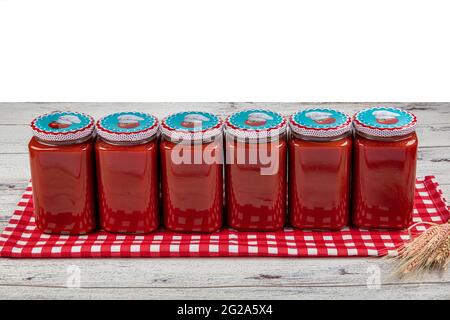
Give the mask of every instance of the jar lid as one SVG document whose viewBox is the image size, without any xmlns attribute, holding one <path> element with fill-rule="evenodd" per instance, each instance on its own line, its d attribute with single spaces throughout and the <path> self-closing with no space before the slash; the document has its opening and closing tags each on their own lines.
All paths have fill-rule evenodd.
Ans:
<svg viewBox="0 0 450 320">
<path fill-rule="evenodd" d="M 52 112 L 54 113 L 45 114 L 37 117 L 31 122 L 31 126 L 34 136 L 41 140 L 52 142 L 67 142 L 80 140 L 89 137 L 94 132 L 94 119 L 90 116 L 83 113 L 73 112 Z"/>
<path fill-rule="evenodd" d="M 225 130 L 230 134 L 238 138 L 247 139 L 254 139 L 275 137 L 278 136 L 286 131 L 287 123 L 286 118 L 279 113 L 265 109 L 247 109 L 234 113 L 227 118 L 225 124 Z"/>
<path fill-rule="evenodd" d="M 105 116 L 97 121 L 96 126 L 97 131 L 100 137 L 108 141 L 115 142 L 136 142 L 149 139 L 155 135 L 158 131 L 158 121 L 156 117 L 150 114 L 139 112 L 118 112 Z"/>
<path fill-rule="evenodd" d="M 300 111 L 299 111 L 291 116 L 289 122 L 291 130 L 300 135 L 311 137 L 326 138 L 337 137 L 349 132 L 352 127 L 352 122 L 351 117 L 344 113 L 336 110 L 325 108 L 312 108 Z"/>
<path fill-rule="evenodd" d="M 164 135 L 174 140 L 197 141 L 203 140 L 204 141 L 210 140 L 221 134 L 222 134 L 222 120 L 217 116 L 209 112 L 195 111 L 189 111 L 185 112 L 180 112 L 172 114 L 163 119 L 161 123 L 161 130 Z"/>
<path fill-rule="evenodd" d="M 415 115 L 407 111 L 398 108 L 386 107 L 374 107 L 372 108 L 364 109 L 355 114 L 354 119 L 354 125 L 357 131 L 370 135 L 380 137 L 389 137 L 406 135 L 414 132 L 417 124 L 417 119 Z"/>
</svg>

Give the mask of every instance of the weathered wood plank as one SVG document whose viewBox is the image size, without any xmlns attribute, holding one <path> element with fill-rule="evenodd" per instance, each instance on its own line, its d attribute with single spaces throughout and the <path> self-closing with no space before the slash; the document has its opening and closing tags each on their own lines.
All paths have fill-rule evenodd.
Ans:
<svg viewBox="0 0 450 320">
<path fill-rule="evenodd" d="M 0 103 L 0 110 L 14 110 L 14 112 L 3 112 L 2 116 L 0 120 L 0 124 L 9 125 L 28 125 L 31 120 L 37 116 L 48 112 L 69 110 L 83 112 L 90 114 L 96 119 L 108 113 L 127 110 L 132 110 L 150 112 L 156 116 L 161 118 L 172 112 L 186 110 L 197 110 L 215 112 L 222 114 L 226 113 L 230 108 L 230 103 Z"/>
<path fill-rule="evenodd" d="M 152 298 L 160 299 L 173 298 L 195 299 L 234 298 L 238 296 L 242 298 L 299 299 L 313 299 L 326 296 L 332 298 L 409 298 L 438 298 L 445 299 L 450 297 L 450 283 L 449 274 L 445 274 L 441 277 L 434 275 L 428 275 L 420 279 L 395 280 L 390 277 L 391 264 L 375 259 L 319 259 L 230 258 L 198 259 L 184 258 L 156 259 L 112 259 L 28 260 L 2 259 L 1 264 L 3 272 L 0 276 L 0 298 L 13 298 L 20 295 L 29 298 L 56 296 L 63 298 Z M 77 266 L 80 271 L 80 289 L 67 289 L 68 266 Z M 366 284 L 373 268 L 379 268 L 381 287 L 377 289 L 369 289 Z"/>
<path fill-rule="evenodd" d="M 401 300 L 414 299 L 433 300 L 437 299 L 446 300 L 450 299 L 450 286 L 446 284 L 417 283 L 410 285 L 405 285 L 397 287 L 387 286 L 377 290 L 373 290 L 360 287 L 348 287 L 344 288 L 332 286 L 320 287 L 284 287 L 280 288 L 269 286 L 244 288 L 240 287 L 222 288 L 177 288 L 116 288 L 106 289 L 102 288 L 78 289 L 40 287 L 0 287 L 0 298 L 5 299 L 84 299 L 118 300 L 141 299 L 164 300 L 169 299 L 210 300 L 217 299 L 232 300 L 236 299 L 291 300 L 345 299 L 356 300 Z"/>
<path fill-rule="evenodd" d="M 350 114 L 368 106 L 379 105 L 387 105 L 395 107 L 400 107 L 414 112 L 418 117 L 421 123 L 428 124 L 446 124 L 450 123 L 450 103 L 338 103 L 299 103 L 295 102 L 289 103 L 259 102 L 216 102 L 210 103 L 206 102 L 196 103 L 189 102 L 185 103 L 0 103 L 0 110 L 9 111 L 15 110 L 12 112 L 3 112 L 0 120 L 0 124 L 12 125 L 13 124 L 27 124 L 36 116 L 48 112 L 59 110 L 75 110 L 88 113 L 97 118 L 111 112 L 127 110 L 134 109 L 132 110 L 151 112 L 157 116 L 162 117 L 172 112 L 183 110 L 202 110 L 214 112 L 220 115 L 225 115 L 233 112 L 241 108 L 254 106 L 271 108 L 287 115 L 292 113 L 302 108 L 312 106 L 334 106 Z"/>
<path fill-rule="evenodd" d="M 21 182 L 0 183 L 0 222 L 9 220 L 10 217 L 13 212 L 25 189 L 29 182 L 23 181 Z M 2 227 L 0 230 L 4 230 Z"/>
</svg>

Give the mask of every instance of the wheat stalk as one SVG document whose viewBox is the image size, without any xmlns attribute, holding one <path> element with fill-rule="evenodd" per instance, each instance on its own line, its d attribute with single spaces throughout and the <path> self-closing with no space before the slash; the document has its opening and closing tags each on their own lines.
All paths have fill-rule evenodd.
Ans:
<svg viewBox="0 0 450 320">
<path fill-rule="evenodd" d="M 450 261 L 450 237 L 448 237 L 445 242 L 444 244 L 439 250 L 436 256 L 436 267 L 439 269 L 446 270 Z"/>
<path fill-rule="evenodd" d="M 423 272 L 434 269 L 437 270 L 444 270 L 450 264 L 450 223 L 439 225 L 434 224 L 419 236 L 403 246 L 399 251 L 399 254 L 397 258 L 399 264 L 394 272 L 397 276 L 402 277 L 408 274 L 414 274 Z M 420 223 L 412 225 L 409 230 L 415 226 Z"/>
</svg>

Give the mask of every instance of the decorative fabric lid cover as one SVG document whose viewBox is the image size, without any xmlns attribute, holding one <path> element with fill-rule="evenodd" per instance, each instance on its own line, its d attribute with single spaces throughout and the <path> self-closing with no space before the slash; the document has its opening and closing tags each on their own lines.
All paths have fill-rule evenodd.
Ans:
<svg viewBox="0 0 450 320">
<path fill-rule="evenodd" d="M 289 122 L 291 130 L 300 135 L 313 137 L 324 138 L 331 137 L 329 138 L 340 136 L 350 131 L 352 127 L 351 117 L 339 111 L 326 108 L 313 108 L 299 111 L 291 116 Z"/>
<path fill-rule="evenodd" d="M 415 131 L 417 123 L 417 119 L 415 115 L 407 111 L 401 109 L 388 107 L 374 107 L 372 108 L 364 109 L 355 114 L 353 121 L 356 130 L 369 135 L 380 137 L 389 137 L 406 135 Z"/>
<path fill-rule="evenodd" d="M 52 142 L 64 142 L 77 141 L 89 137 L 94 132 L 94 119 L 90 116 L 82 113 L 74 112 L 56 112 L 52 113 L 46 114 L 37 117 L 31 122 L 31 126 L 34 136 L 41 140 Z"/>
<path fill-rule="evenodd" d="M 231 115 L 226 119 L 225 126 L 225 130 L 230 134 L 238 138 L 247 139 L 254 139 L 275 137 L 286 132 L 287 122 L 284 116 L 276 112 L 265 109 L 249 109 L 237 112 Z"/>
<path fill-rule="evenodd" d="M 215 137 L 222 134 L 222 120 L 217 116 L 209 112 L 195 111 L 188 111 L 186 112 L 180 112 L 172 114 L 163 119 L 161 123 L 161 130 L 163 134 L 174 140 L 196 141 L 203 140 L 210 140 Z"/>
<path fill-rule="evenodd" d="M 147 140 L 154 136 L 158 131 L 158 121 L 156 117 L 150 114 L 139 112 L 118 112 L 106 116 L 98 120 L 96 126 L 98 134 L 105 140 L 115 142 L 137 142 Z"/>
</svg>

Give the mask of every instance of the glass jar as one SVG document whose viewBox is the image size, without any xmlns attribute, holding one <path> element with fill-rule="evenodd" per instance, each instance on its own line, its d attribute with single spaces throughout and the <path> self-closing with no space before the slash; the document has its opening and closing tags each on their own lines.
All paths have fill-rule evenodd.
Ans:
<svg viewBox="0 0 450 320">
<path fill-rule="evenodd" d="M 286 206 L 286 120 L 281 114 L 266 109 L 251 109 L 234 113 L 228 117 L 225 124 L 226 140 L 225 144 L 226 156 L 226 200 L 228 225 L 235 229 L 245 231 L 273 231 L 282 228 L 285 222 Z"/>
<path fill-rule="evenodd" d="M 356 131 L 354 144 L 353 189 L 353 223 L 357 226 L 363 228 L 377 228 L 400 229 L 408 227 L 412 220 L 415 189 L 418 140 L 415 131 L 417 121 L 414 115 L 401 109 L 384 107 L 377 107 L 360 111 L 354 117 L 354 124 Z"/>
<path fill-rule="evenodd" d="M 100 223 L 102 230 L 115 233 L 138 234 L 148 233 L 157 229 L 159 225 L 158 196 L 158 120 L 150 114 L 139 112 L 121 112 L 108 115 L 97 121 L 96 128 L 99 135 L 95 145 Z"/>
<path fill-rule="evenodd" d="M 324 108 L 317 108 L 300 111 L 291 116 L 290 121 L 289 158 L 289 214 L 291 223 L 295 228 L 312 229 L 323 229 L 338 230 L 347 225 L 349 217 L 350 179 L 352 152 L 352 139 L 351 135 L 352 123 L 350 116 L 338 111 Z"/>
<path fill-rule="evenodd" d="M 190 111 L 172 114 L 162 120 L 161 125 L 162 138 L 160 146 L 162 176 L 161 174 L 163 211 L 164 224 L 167 229 L 178 232 L 197 232 L 210 233 L 218 230 L 222 226 L 223 204 L 223 143 L 222 120 L 212 113 Z"/>
<path fill-rule="evenodd" d="M 45 114 L 34 119 L 31 124 L 33 135 L 28 145 L 29 151 L 33 193 L 33 201 L 36 225 L 43 233 L 70 234 L 76 235 L 90 233 L 96 226 L 94 188 L 94 162 L 93 141 L 94 121 L 92 117 L 81 113 L 71 112 L 57 112 L 49 114 Z"/>
</svg>

